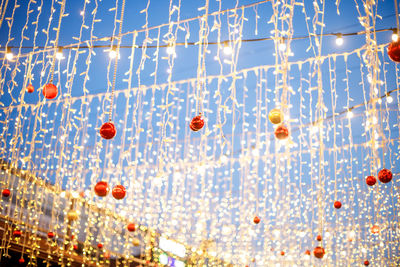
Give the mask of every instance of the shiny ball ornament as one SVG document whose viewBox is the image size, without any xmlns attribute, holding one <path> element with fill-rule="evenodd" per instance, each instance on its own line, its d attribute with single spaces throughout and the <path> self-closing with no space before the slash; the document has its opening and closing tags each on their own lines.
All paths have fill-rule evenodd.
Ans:
<svg viewBox="0 0 400 267">
<path fill-rule="evenodd" d="M 316 241 L 322 241 L 322 236 L 320 235 L 318 235 L 316 239 L 318 240 Z"/>
<path fill-rule="evenodd" d="M 32 84 L 29 84 L 26 88 L 27 92 L 29 93 L 33 93 L 34 92 L 34 88 Z"/>
<path fill-rule="evenodd" d="M 2 192 L 3 197 L 9 197 L 11 192 L 10 191 L 9 189 L 4 189 Z"/>
<path fill-rule="evenodd" d="M 285 254 L 284 250 L 283 252 L 282 250 L 280 253 L 281 256 L 284 256 Z"/>
<path fill-rule="evenodd" d="M 191 121 L 189 126 L 192 131 L 197 131 L 201 130 L 204 126 L 205 123 L 201 115 L 201 114 L 199 115 L 194 117 Z"/>
<path fill-rule="evenodd" d="M 49 236 L 47 237 L 51 239 L 54 238 L 55 234 L 52 232 L 48 232 L 47 236 Z"/>
<path fill-rule="evenodd" d="M 131 224 L 128 224 L 127 228 L 129 232 L 134 232 L 136 230 L 135 225 L 134 223 L 129 223 Z"/>
<path fill-rule="evenodd" d="M 58 92 L 58 90 L 56 86 L 54 84 L 50 83 L 48 84 L 47 84 L 43 87 L 43 91 L 42 92 L 45 97 L 45 98 L 49 99 L 53 99 L 57 96 Z"/>
<path fill-rule="evenodd" d="M 18 264 L 22 264 L 26 262 L 25 261 L 23 258 L 20 258 L 18 262 L 20 263 Z"/>
<path fill-rule="evenodd" d="M 365 266 L 369 266 L 369 264 L 370 264 L 368 260 L 365 260 L 364 263 Z"/>
<path fill-rule="evenodd" d="M 103 244 L 99 243 L 98 242 L 97 246 L 100 250 L 101 249 L 103 248 Z"/>
<path fill-rule="evenodd" d="M 76 250 L 78 250 L 78 246 L 77 245 L 73 245 L 73 249 Z"/>
<path fill-rule="evenodd" d="M 124 186 L 120 185 L 116 185 L 112 190 L 112 194 L 114 198 L 119 200 L 124 198 L 126 194 L 126 188 L 125 190 Z"/>
<path fill-rule="evenodd" d="M 269 112 L 268 117 L 271 123 L 275 124 L 279 124 L 283 122 L 284 117 L 282 111 L 279 109 L 273 109 Z"/>
<path fill-rule="evenodd" d="M 311 251 L 310 250 L 306 250 L 305 253 L 307 255 L 311 255 Z"/>
<path fill-rule="evenodd" d="M 378 234 L 380 231 L 380 227 L 377 225 L 373 225 L 371 228 L 371 233 L 374 234 Z"/>
<path fill-rule="evenodd" d="M 383 183 L 387 183 L 391 181 L 393 177 L 392 173 L 391 171 L 386 169 L 383 169 L 379 171 L 378 175 L 378 179 Z"/>
<path fill-rule="evenodd" d="M 78 219 L 78 215 L 76 211 L 73 210 L 68 212 L 67 217 L 69 221 L 74 221 Z"/>
<path fill-rule="evenodd" d="M 342 207 L 342 203 L 339 201 L 335 201 L 334 204 L 334 206 L 336 209 L 340 209 Z"/>
<path fill-rule="evenodd" d="M 275 131 L 275 135 L 277 139 L 281 140 L 285 139 L 289 136 L 289 132 L 287 127 L 283 125 L 281 125 L 277 127 Z"/>
<path fill-rule="evenodd" d="M 366 178 L 366 182 L 368 186 L 372 186 L 376 184 L 377 181 L 375 177 L 373 176 L 369 176 Z"/>
<path fill-rule="evenodd" d="M 108 183 L 104 181 L 101 181 L 97 183 L 94 188 L 95 194 L 98 196 L 103 197 L 107 195 L 109 190 Z"/>
<path fill-rule="evenodd" d="M 258 216 L 255 216 L 253 220 L 253 221 L 255 224 L 259 224 L 261 220 L 260 219 Z"/>
<path fill-rule="evenodd" d="M 323 248 L 319 246 L 318 246 L 314 249 L 313 253 L 316 258 L 321 259 L 324 257 L 325 252 L 324 248 Z"/>
<path fill-rule="evenodd" d="M 116 129 L 113 123 L 111 122 L 105 122 L 101 127 L 99 131 L 102 138 L 107 139 L 112 139 L 116 134 Z"/>
<path fill-rule="evenodd" d="M 133 246 L 137 246 L 136 247 L 140 245 L 140 240 L 136 238 L 135 237 L 132 241 Z"/>
<path fill-rule="evenodd" d="M 20 230 L 14 230 L 13 232 L 13 236 L 16 237 L 21 237 L 22 233 Z"/>
<path fill-rule="evenodd" d="M 400 62 L 400 41 L 396 41 L 398 42 L 391 42 L 388 47 L 388 51 L 387 52 L 390 59 L 395 62 L 398 63 Z"/>
</svg>

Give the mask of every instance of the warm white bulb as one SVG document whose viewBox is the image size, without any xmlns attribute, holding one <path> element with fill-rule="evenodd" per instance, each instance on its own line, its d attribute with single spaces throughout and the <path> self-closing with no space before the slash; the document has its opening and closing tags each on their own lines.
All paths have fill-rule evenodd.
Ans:
<svg viewBox="0 0 400 267">
<path fill-rule="evenodd" d="M 397 42 L 398 40 L 398 34 L 397 33 L 393 33 L 391 37 L 391 38 L 393 42 Z"/>
<path fill-rule="evenodd" d="M 347 115 L 348 120 L 349 119 L 353 118 L 354 115 L 352 111 L 348 111 L 346 117 Z"/>
<path fill-rule="evenodd" d="M 110 50 L 109 55 L 109 56 L 111 59 L 115 59 L 117 55 L 116 51 L 114 50 Z"/>
<path fill-rule="evenodd" d="M 174 54 L 175 52 L 175 51 L 174 47 L 170 46 L 168 46 L 166 50 L 167 54 L 170 55 Z"/>
<path fill-rule="evenodd" d="M 341 35 L 338 35 L 335 42 L 337 43 L 335 44 L 339 46 L 343 45 L 343 41 L 344 43 L 343 38 Z"/>
<path fill-rule="evenodd" d="M 228 45 L 223 47 L 223 51 L 225 55 L 229 55 L 232 54 L 232 48 Z"/>
<path fill-rule="evenodd" d="M 387 103 L 392 103 L 393 101 L 393 97 L 390 95 L 389 95 L 386 97 Z"/>
<path fill-rule="evenodd" d="M 63 59 L 63 53 L 61 52 L 57 52 L 56 54 L 56 58 L 59 60 Z"/>
<path fill-rule="evenodd" d="M 285 51 L 286 49 L 286 43 L 282 42 L 281 42 L 278 47 L 280 51 Z"/>
<path fill-rule="evenodd" d="M 14 57 L 14 56 L 12 52 L 8 52 L 8 54 L 7 52 L 5 56 L 7 60 L 11 61 Z"/>
</svg>

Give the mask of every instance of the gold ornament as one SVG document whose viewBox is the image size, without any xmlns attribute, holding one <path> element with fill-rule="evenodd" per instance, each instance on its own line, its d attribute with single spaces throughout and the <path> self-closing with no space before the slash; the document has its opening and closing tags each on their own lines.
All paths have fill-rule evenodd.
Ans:
<svg viewBox="0 0 400 267">
<path fill-rule="evenodd" d="M 67 217 L 69 221 L 74 221 L 78 219 L 78 215 L 76 211 L 73 210 L 68 212 Z"/>
<path fill-rule="evenodd" d="M 132 244 L 135 246 L 139 246 L 140 244 L 140 240 L 136 238 L 135 237 L 132 241 Z"/>
<path fill-rule="evenodd" d="M 269 113 L 268 117 L 269 117 L 270 122 L 274 124 L 279 124 L 283 122 L 284 117 L 282 111 L 279 109 L 272 109 Z"/>
</svg>

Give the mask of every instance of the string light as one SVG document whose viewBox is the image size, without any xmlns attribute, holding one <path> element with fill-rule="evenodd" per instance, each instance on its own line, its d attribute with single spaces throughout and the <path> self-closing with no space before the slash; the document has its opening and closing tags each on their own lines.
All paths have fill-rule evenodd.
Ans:
<svg viewBox="0 0 400 267">
<path fill-rule="evenodd" d="M 117 55 L 116 49 L 117 48 L 113 47 L 112 48 L 109 52 L 109 58 L 111 59 L 115 59 Z"/>
<path fill-rule="evenodd" d="M 286 45 L 285 41 L 282 39 L 279 44 L 278 47 L 280 51 L 285 51 L 287 46 Z"/>
<path fill-rule="evenodd" d="M 343 39 L 342 34 L 338 34 L 335 36 L 337 36 L 335 42 L 337 43 L 335 44 L 339 46 L 343 45 L 343 41 L 344 43 Z"/>
<path fill-rule="evenodd" d="M 14 56 L 12 52 L 10 47 L 7 47 L 5 55 L 6 59 L 10 61 L 14 58 Z"/>
<path fill-rule="evenodd" d="M 223 51 L 225 55 L 229 55 L 232 54 L 232 49 L 228 42 L 226 41 L 222 44 L 224 44 L 223 47 Z"/>
<path fill-rule="evenodd" d="M 389 94 L 387 94 L 386 101 L 387 99 L 387 103 L 389 103 L 389 104 L 393 102 L 393 97 Z"/>
<path fill-rule="evenodd" d="M 397 29 L 393 29 L 393 32 L 391 38 L 393 42 L 397 42 L 398 40 L 398 34 Z"/>
<path fill-rule="evenodd" d="M 169 45 L 166 49 L 167 54 L 170 55 L 175 55 L 175 48 L 171 45 Z"/>
<path fill-rule="evenodd" d="M 354 115 L 352 111 L 350 109 L 347 113 L 346 117 L 349 119 L 353 118 Z"/>
<path fill-rule="evenodd" d="M 60 60 L 64 58 L 63 55 L 63 48 L 61 47 L 59 47 L 56 53 L 56 57 L 59 61 Z"/>
</svg>

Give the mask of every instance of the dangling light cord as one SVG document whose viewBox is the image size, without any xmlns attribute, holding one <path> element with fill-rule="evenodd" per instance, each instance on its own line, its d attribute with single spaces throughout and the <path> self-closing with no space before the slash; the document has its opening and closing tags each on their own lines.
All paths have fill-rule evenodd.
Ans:
<svg viewBox="0 0 400 267">
<path fill-rule="evenodd" d="M 125 0 L 123 0 L 121 12 L 119 28 L 118 37 L 118 39 L 116 51 L 116 56 L 114 64 L 114 69 L 112 85 L 111 97 L 110 101 L 109 116 L 109 121 L 112 121 L 112 117 L 113 105 L 115 89 L 116 77 L 118 63 L 119 53 L 120 46 L 122 37 L 121 33 L 122 29 L 124 13 L 125 5 Z"/>
<path fill-rule="evenodd" d="M 399 35 L 399 27 L 400 29 L 399 24 L 399 20 L 398 5 L 397 0 L 394 0 L 395 6 L 396 22 L 397 28 L 397 32 Z"/>
</svg>

